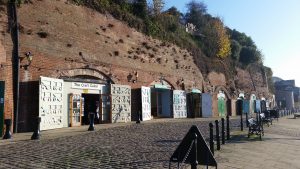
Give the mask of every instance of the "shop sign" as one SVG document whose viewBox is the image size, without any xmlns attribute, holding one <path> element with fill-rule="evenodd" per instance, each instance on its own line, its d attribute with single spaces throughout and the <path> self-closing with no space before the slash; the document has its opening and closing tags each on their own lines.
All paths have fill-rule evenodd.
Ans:
<svg viewBox="0 0 300 169">
<path fill-rule="evenodd" d="M 101 86 L 100 84 L 86 83 L 76 82 L 72 82 L 72 88 L 75 89 L 86 89 L 97 90 L 101 90 Z"/>
</svg>

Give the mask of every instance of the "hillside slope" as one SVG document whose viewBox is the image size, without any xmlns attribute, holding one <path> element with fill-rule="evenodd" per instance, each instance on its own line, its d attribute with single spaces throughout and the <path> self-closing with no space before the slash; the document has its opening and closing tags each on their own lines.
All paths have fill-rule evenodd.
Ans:
<svg viewBox="0 0 300 169">
<path fill-rule="evenodd" d="M 269 93 L 267 92 L 263 73 L 255 68 L 251 68 L 247 71 L 237 68 L 235 72 L 227 72 L 226 65 L 218 73 L 213 71 L 206 67 L 206 63 L 204 60 L 200 65 L 203 67 L 198 67 L 195 63 L 194 58 L 190 52 L 175 45 L 151 38 L 129 27 L 124 23 L 115 19 L 109 14 L 101 14 L 91 9 L 81 6 L 77 6 L 65 0 L 53 1 L 47 1 L 33 0 L 28 4 L 23 4 L 18 8 L 18 12 L 20 28 L 20 49 L 22 54 L 30 50 L 34 54 L 34 58 L 29 69 L 36 70 L 32 72 L 24 71 L 21 77 L 21 81 L 32 80 L 38 80 L 39 76 L 49 73 L 58 77 L 64 75 L 65 70 L 77 68 L 88 68 L 99 69 L 104 73 L 112 76 L 116 83 L 126 81 L 133 86 L 138 85 L 129 83 L 128 77 L 128 73 L 140 72 L 139 77 L 143 85 L 149 85 L 148 78 L 156 80 L 162 77 L 169 77 L 169 81 L 177 88 L 182 88 L 180 87 L 182 80 L 185 84 L 185 88 L 189 89 L 193 87 L 209 91 L 213 91 L 218 86 L 224 86 L 231 92 L 232 96 L 236 96 L 241 90 L 248 93 L 265 94 Z M 229 74 L 234 78 L 229 79 L 225 74 Z M 59 61 L 63 64 L 56 64 L 53 60 Z M 201 73 L 200 69 L 208 71 Z M 8 31 L 5 37 L 9 38 Z M 216 64 L 222 65 L 222 61 Z"/>
</svg>

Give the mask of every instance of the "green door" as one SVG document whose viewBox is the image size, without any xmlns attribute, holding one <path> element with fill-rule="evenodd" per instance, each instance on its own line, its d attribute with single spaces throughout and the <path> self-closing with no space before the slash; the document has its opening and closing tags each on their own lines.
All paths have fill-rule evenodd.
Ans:
<svg viewBox="0 0 300 169">
<path fill-rule="evenodd" d="M 5 85 L 4 81 L 0 81 L 0 136 L 4 135 L 3 134 L 4 116 L 4 95 Z"/>
<path fill-rule="evenodd" d="M 225 106 L 225 102 L 224 98 L 219 98 L 218 101 L 218 108 L 219 116 L 221 117 L 225 116 L 225 111 L 226 107 Z"/>
</svg>

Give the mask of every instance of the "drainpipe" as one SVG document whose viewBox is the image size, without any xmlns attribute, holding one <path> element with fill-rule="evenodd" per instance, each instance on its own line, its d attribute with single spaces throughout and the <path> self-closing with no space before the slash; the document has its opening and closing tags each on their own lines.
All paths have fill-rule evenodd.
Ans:
<svg viewBox="0 0 300 169">
<path fill-rule="evenodd" d="M 19 34 L 18 25 L 16 3 L 17 3 L 16 0 L 11 0 L 8 5 L 9 5 L 9 7 L 10 13 L 9 11 L 10 17 L 10 26 L 11 36 L 13 43 L 12 63 L 13 65 L 13 80 L 14 108 L 14 125 L 13 129 L 14 133 L 17 133 L 18 124 L 19 106 L 19 67 L 20 63 L 19 58 Z"/>
</svg>

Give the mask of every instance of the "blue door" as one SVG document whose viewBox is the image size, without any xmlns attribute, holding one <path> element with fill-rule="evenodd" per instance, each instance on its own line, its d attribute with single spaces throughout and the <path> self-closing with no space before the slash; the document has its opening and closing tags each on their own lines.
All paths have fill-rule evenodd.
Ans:
<svg viewBox="0 0 300 169">
<path fill-rule="evenodd" d="M 210 94 L 206 93 L 202 93 L 201 96 L 202 94 L 202 116 L 205 117 L 212 117 L 212 96 Z"/>
</svg>

